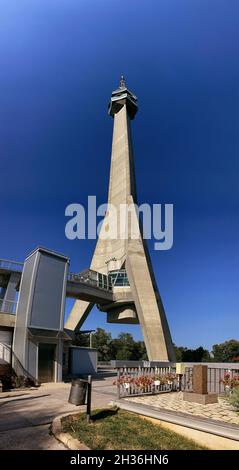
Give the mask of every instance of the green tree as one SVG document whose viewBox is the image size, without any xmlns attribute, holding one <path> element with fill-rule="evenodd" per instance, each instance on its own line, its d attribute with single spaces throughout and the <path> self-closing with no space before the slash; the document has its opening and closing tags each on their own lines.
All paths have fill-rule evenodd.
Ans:
<svg viewBox="0 0 239 470">
<path fill-rule="evenodd" d="M 182 351 L 182 361 L 185 362 L 208 362 L 211 360 L 209 351 L 200 346 L 199 348 L 193 349 L 187 349 L 186 347 L 184 351 Z"/>
<path fill-rule="evenodd" d="M 176 358 L 176 362 L 181 362 L 183 361 L 182 356 L 183 358 L 183 353 L 188 349 L 184 347 L 178 347 L 174 344 L 173 343 Z"/>
<path fill-rule="evenodd" d="M 230 362 L 234 360 L 233 358 L 235 358 L 239 356 L 239 341 L 234 339 L 229 340 L 222 343 L 213 345 L 212 352 L 214 361 L 217 362 Z"/>
<path fill-rule="evenodd" d="M 101 361 L 107 361 L 111 360 L 111 349 L 110 344 L 112 340 L 112 338 L 111 334 L 106 332 L 105 330 L 101 328 L 97 328 L 96 332 L 92 335 L 92 346 L 98 350 L 98 360 Z"/>
<path fill-rule="evenodd" d="M 118 338 L 115 338 L 114 340 L 113 338 L 110 344 L 110 350 L 111 358 L 112 360 L 116 360 L 117 356 L 117 354 L 121 348 L 122 345 L 121 344 Z"/>
<path fill-rule="evenodd" d="M 122 332 L 118 335 L 117 342 L 115 345 L 117 347 L 116 354 L 116 359 L 119 360 L 132 360 L 135 344 L 134 340 L 131 334 Z"/>
<path fill-rule="evenodd" d="M 175 344 L 174 347 L 177 362 L 209 362 L 211 361 L 211 357 L 209 351 L 205 349 L 201 346 L 199 348 L 193 349 L 189 349 L 185 347 L 179 346 L 181 347 L 177 347 Z"/>
<path fill-rule="evenodd" d="M 136 360 L 148 360 L 148 357 L 145 345 L 146 344 L 142 341 L 138 341 L 134 343 L 133 355 L 133 359 Z"/>
<path fill-rule="evenodd" d="M 145 345 L 143 341 L 134 341 L 132 335 L 128 333 L 120 333 L 117 338 L 111 341 L 111 355 L 112 359 L 121 360 L 147 360 L 148 358 Z"/>
<path fill-rule="evenodd" d="M 80 331 L 75 333 L 75 337 L 72 344 L 78 346 L 85 347 L 89 347 L 90 345 L 90 335 L 85 333 L 81 333 Z"/>
</svg>

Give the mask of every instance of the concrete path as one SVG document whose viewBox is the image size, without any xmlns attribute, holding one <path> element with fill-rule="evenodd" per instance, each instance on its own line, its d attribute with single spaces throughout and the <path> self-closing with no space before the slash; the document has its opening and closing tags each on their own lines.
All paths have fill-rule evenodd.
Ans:
<svg viewBox="0 0 239 470">
<path fill-rule="evenodd" d="M 43 384 L 39 389 L 33 390 L 10 393 L 9 396 L 0 397 L 0 450 L 14 449 L 32 449 L 63 450 L 66 448 L 50 435 L 50 425 L 54 417 L 62 414 L 76 412 L 81 410 L 85 410 L 85 406 L 77 407 L 68 403 L 68 399 L 70 390 L 70 384 L 61 383 L 59 384 Z M 97 408 L 107 406 L 110 401 L 115 398 L 115 387 L 112 385 L 114 378 L 109 378 L 97 380 L 93 382 L 92 402 L 92 407 Z"/>
<path fill-rule="evenodd" d="M 237 412 L 224 397 L 218 397 L 218 403 L 216 403 L 205 405 L 197 403 L 185 401 L 183 399 L 183 392 L 175 392 L 173 393 L 163 393 L 155 395 L 148 395 L 128 398 L 132 401 L 139 404 L 152 406 L 163 410 L 167 410 L 175 412 L 180 412 L 188 414 L 191 416 L 196 416 L 215 420 L 238 425 L 239 427 L 239 415 Z"/>
</svg>

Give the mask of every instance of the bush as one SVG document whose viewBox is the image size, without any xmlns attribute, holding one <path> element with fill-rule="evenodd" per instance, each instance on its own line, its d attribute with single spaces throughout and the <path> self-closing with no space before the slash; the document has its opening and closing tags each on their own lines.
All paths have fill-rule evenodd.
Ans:
<svg viewBox="0 0 239 470">
<path fill-rule="evenodd" d="M 3 386 L 3 391 L 4 391 L 17 388 L 25 388 L 29 387 L 34 386 L 34 382 L 30 378 L 22 376 L 17 376 L 13 374 L 11 375 L 6 375 L 0 378 Z"/>
<path fill-rule="evenodd" d="M 231 404 L 232 405 L 239 411 L 239 387 L 235 387 L 233 390 L 229 399 L 229 401 Z"/>
<path fill-rule="evenodd" d="M 5 391 L 12 388 L 12 376 L 10 375 L 5 375 L 1 377 L 2 387 L 3 385 L 3 391 Z"/>
</svg>

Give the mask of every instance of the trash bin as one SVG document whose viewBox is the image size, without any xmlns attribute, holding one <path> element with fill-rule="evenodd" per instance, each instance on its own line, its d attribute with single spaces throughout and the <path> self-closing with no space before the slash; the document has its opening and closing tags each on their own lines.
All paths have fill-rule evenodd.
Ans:
<svg viewBox="0 0 239 470">
<path fill-rule="evenodd" d="M 76 380 L 72 380 L 72 383 L 68 402 L 73 404 L 76 405 L 84 405 L 85 403 L 87 389 L 87 385 L 88 385 L 86 380 L 78 379 L 74 379 Z"/>
</svg>

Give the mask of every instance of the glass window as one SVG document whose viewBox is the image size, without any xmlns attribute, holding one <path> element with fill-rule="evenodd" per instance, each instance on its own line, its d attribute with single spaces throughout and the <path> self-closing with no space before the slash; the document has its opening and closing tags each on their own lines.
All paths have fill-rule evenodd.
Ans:
<svg viewBox="0 0 239 470">
<path fill-rule="evenodd" d="M 127 276 L 126 270 L 125 269 L 121 269 L 121 270 L 109 272 L 109 278 L 112 284 L 112 286 L 116 287 L 129 286 L 129 282 Z"/>
</svg>

